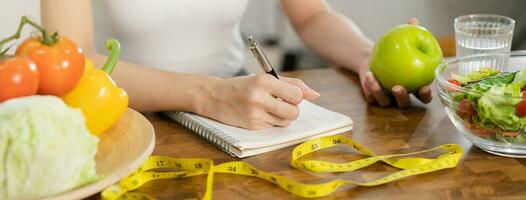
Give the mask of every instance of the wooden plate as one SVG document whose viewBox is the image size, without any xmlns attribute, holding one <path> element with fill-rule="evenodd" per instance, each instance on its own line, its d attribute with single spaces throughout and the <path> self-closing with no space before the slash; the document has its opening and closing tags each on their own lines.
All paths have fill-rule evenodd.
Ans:
<svg viewBox="0 0 526 200">
<path fill-rule="evenodd" d="M 63 200 L 80 199 L 88 197 L 97 193 L 128 175 L 150 156 L 153 151 L 155 144 L 155 136 L 153 127 L 147 119 L 139 113 L 129 108 L 120 120 L 112 127 L 101 136 L 96 157 L 96 173 L 104 178 L 96 182 L 46 199 L 59 200 Z"/>
</svg>

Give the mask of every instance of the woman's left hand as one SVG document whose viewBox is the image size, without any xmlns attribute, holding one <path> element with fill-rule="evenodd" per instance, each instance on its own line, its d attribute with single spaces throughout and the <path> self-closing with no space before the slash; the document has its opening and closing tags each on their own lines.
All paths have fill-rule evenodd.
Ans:
<svg viewBox="0 0 526 200">
<path fill-rule="evenodd" d="M 391 100 L 386 94 L 374 75 L 370 70 L 368 61 L 361 66 L 359 70 L 359 74 L 362 91 L 367 102 L 372 103 L 377 102 L 380 106 L 385 107 L 391 105 Z M 395 98 L 399 108 L 405 108 L 409 107 L 410 103 L 409 93 L 407 91 L 402 85 L 396 85 L 391 88 L 391 92 Z M 424 103 L 428 103 L 432 100 L 431 89 L 429 86 L 424 86 L 419 88 L 418 92 L 414 94 L 420 101 Z M 418 19 L 412 18 L 407 22 L 410 24 L 418 25 L 419 23 Z"/>
</svg>

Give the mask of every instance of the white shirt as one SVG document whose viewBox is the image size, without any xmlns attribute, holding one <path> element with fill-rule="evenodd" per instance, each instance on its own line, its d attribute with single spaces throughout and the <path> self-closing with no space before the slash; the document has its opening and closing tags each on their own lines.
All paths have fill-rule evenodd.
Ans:
<svg viewBox="0 0 526 200">
<path fill-rule="evenodd" d="M 178 72 L 206 74 L 223 77 L 232 76 L 236 74 L 241 70 L 244 63 L 244 43 L 240 34 L 240 21 L 249 0 L 116 0 L 98 0 L 94 9 L 101 9 L 95 14 L 101 14 L 95 18 L 104 22 L 95 22 L 98 41 L 108 38 L 117 38 L 122 44 L 122 59 L 128 61 L 169 71 Z M 106 30 L 99 31 L 99 24 L 105 24 Z"/>
</svg>

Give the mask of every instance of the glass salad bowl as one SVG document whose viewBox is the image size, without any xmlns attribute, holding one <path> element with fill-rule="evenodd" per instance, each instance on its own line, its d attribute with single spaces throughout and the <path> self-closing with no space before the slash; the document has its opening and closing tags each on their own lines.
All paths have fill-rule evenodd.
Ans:
<svg viewBox="0 0 526 200">
<path fill-rule="evenodd" d="M 458 58 L 450 61 L 445 62 L 438 66 L 435 72 L 438 94 L 448 116 L 458 130 L 476 146 L 488 152 L 502 156 L 515 157 L 526 157 L 526 90 L 526 56 L 526 52 L 509 52 L 507 53 L 499 53 L 483 54 Z"/>
</svg>

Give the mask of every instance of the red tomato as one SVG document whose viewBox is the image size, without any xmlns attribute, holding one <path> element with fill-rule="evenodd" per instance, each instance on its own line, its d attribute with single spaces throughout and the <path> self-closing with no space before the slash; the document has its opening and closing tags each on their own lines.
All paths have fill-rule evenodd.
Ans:
<svg viewBox="0 0 526 200">
<path fill-rule="evenodd" d="M 477 112 L 474 107 L 474 103 L 470 100 L 466 99 L 464 99 L 460 101 L 457 107 L 457 108 L 456 112 L 459 117 L 465 120 L 470 121 L 471 119 Z"/>
<path fill-rule="evenodd" d="M 459 86 L 461 86 L 461 82 L 457 80 L 453 79 L 448 80 L 449 83 Z"/>
<path fill-rule="evenodd" d="M 526 98 L 526 91 L 522 91 L 521 94 L 521 98 L 524 98 L 522 99 Z"/>
<path fill-rule="evenodd" d="M 451 79 L 447 81 L 452 84 L 457 86 L 461 86 L 461 82 L 457 80 L 453 79 Z M 455 92 L 459 91 L 458 90 L 450 86 L 448 87 L 448 91 Z"/>
<path fill-rule="evenodd" d="M 42 44 L 40 36 L 35 36 L 25 40 L 18 48 L 15 55 L 27 55 L 36 65 L 40 74 L 38 93 L 39 94 L 62 96 L 66 94 L 74 88 L 80 79 L 84 71 L 84 56 L 81 49 L 69 39 L 64 37 L 59 38 L 55 44 L 50 45 Z"/>
<path fill-rule="evenodd" d="M 522 99 L 524 100 L 522 100 L 517 104 L 515 108 L 515 112 L 517 116 L 522 117 L 526 116 L 526 100 Z"/>
<path fill-rule="evenodd" d="M 37 92 L 39 79 L 39 74 L 36 65 L 32 61 L 27 58 L 18 56 L 16 57 L 8 58 L 0 62 L 0 102 L 4 101 L 11 98 L 34 95 Z"/>
<path fill-rule="evenodd" d="M 469 122 L 465 122 L 465 128 L 471 131 L 471 133 L 472 133 L 480 137 L 484 138 L 488 138 L 494 135 L 496 133 L 492 130 L 481 127 L 474 123 Z"/>
<path fill-rule="evenodd" d="M 515 137 L 519 135 L 519 132 L 517 131 L 505 131 L 501 132 L 503 136 L 511 137 Z"/>
</svg>

